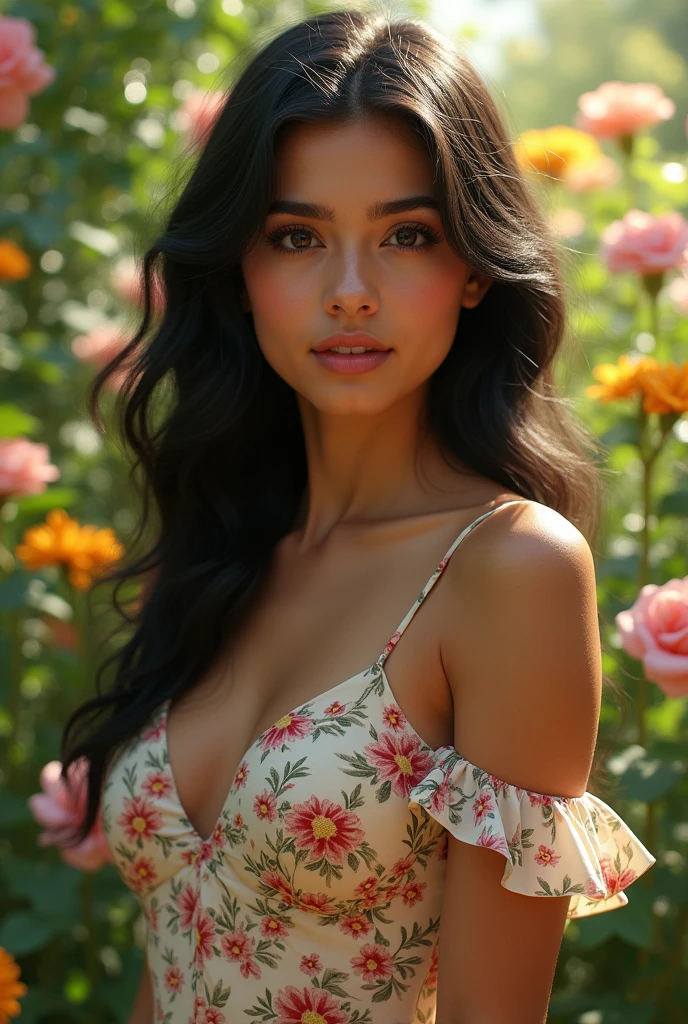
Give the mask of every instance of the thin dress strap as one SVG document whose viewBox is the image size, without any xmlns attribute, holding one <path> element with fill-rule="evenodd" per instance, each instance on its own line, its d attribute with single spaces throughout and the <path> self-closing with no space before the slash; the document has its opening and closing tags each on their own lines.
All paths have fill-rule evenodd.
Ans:
<svg viewBox="0 0 688 1024">
<path fill-rule="evenodd" d="M 421 591 L 418 597 L 393 634 L 376 663 L 378 666 L 383 664 L 400 639 L 419 607 L 439 578 L 457 547 L 466 535 L 470 532 L 483 520 L 502 507 L 515 503 L 522 503 L 528 499 L 510 499 L 510 500 L 494 507 L 482 514 L 466 527 L 453 542 Z"/>
</svg>

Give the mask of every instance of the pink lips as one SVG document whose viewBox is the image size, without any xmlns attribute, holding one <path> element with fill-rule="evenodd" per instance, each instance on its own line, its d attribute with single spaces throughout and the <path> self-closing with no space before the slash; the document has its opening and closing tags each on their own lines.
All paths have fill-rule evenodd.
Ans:
<svg viewBox="0 0 688 1024">
<path fill-rule="evenodd" d="M 391 355 L 391 350 L 385 348 L 378 340 L 363 332 L 348 333 L 341 332 L 331 336 L 318 344 L 313 351 L 316 359 L 327 369 L 339 374 L 358 374 L 367 372 L 380 366 Z M 364 353 L 347 354 L 330 351 L 334 347 L 361 347 L 372 348 L 375 350 Z"/>
</svg>

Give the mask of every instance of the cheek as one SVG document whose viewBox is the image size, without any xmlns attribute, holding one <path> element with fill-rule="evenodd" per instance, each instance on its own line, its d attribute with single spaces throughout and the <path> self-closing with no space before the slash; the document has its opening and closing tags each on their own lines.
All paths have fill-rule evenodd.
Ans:
<svg viewBox="0 0 688 1024">
<path fill-rule="evenodd" d="M 467 269 L 461 264 L 435 263 L 422 273 L 410 274 L 393 285 L 394 295 L 391 302 L 397 322 L 404 325 L 404 333 L 424 337 L 445 350 L 451 345 L 456 332 Z"/>
<path fill-rule="evenodd" d="M 280 264 L 299 261 L 300 256 L 271 259 L 258 256 L 245 259 L 242 265 L 244 279 L 251 304 L 255 328 L 260 342 L 267 347 L 297 332 L 303 337 L 301 327 L 308 318 L 315 300 L 315 290 L 308 274 L 291 272 L 289 267 Z"/>
</svg>

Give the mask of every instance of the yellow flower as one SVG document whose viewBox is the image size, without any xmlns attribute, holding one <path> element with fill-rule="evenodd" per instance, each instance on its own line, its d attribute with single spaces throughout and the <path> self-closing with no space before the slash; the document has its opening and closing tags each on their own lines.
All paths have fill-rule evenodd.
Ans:
<svg viewBox="0 0 688 1024">
<path fill-rule="evenodd" d="M 31 264 L 28 255 L 13 241 L 6 239 L 0 239 L 0 279 L 7 280 L 19 280 L 28 277 L 31 272 Z"/>
<path fill-rule="evenodd" d="M 688 361 L 679 366 L 672 362 L 655 367 L 645 367 L 638 375 L 639 383 L 644 395 L 644 408 L 647 413 L 658 413 L 663 414 L 688 412 Z"/>
<path fill-rule="evenodd" d="M 19 1015 L 21 1009 L 18 998 L 26 994 L 27 986 L 19 980 L 20 974 L 20 968 L 12 956 L 4 948 L 0 946 L 0 1024 L 9 1024 L 9 1017 Z"/>
<path fill-rule="evenodd" d="M 515 147 L 516 158 L 520 166 L 528 170 L 535 170 L 553 178 L 564 179 L 568 168 L 579 165 L 596 163 L 603 155 L 599 144 L 593 136 L 580 130 L 562 124 L 541 130 L 534 129 L 523 131 Z"/>
<path fill-rule="evenodd" d="M 593 376 L 602 383 L 588 386 L 585 391 L 586 396 L 590 398 L 598 398 L 604 402 L 631 397 L 641 390 L 639 375 L 641 370 L 652 369 L 660 367 L 659 362 L 650 356 L 643 356 L 632 362 L 627 355 L 623 354 L 619 358 L 616 364 L 607 363 L 599 365 L 593 368 Z"/>
<path fill-rule="evenodd" d="M 98 575 L 104 568 L 120 559 L 124 550 L 110 527 L 99 529 L 92 525 L 82 526 L 62 509 L 54 509 L 49 512 L 44 523 L 28 528 L 23 535 L 24 543 L 18 546 L 15 553 L 25 564 L 28 571 L 35 571 L 50 565 L 62 565 L 67 569 L 69 581 L 79 590 L 86 590 L 91 586 L 93 577 Z"/>
</svg>

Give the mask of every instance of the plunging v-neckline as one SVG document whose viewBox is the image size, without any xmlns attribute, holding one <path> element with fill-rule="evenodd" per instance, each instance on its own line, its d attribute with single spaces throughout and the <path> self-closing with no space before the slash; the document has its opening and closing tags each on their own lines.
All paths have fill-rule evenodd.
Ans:
<svg viewBox="0 0 688 1024">
<path fill-rule="evenodd" d="M 167 721 L 171 698 L 163 703 L 163 754 L 167 764 L 167 771 L 171 780 L 173 798 L 185 821 L 188 822 L 190 833 L 197 843 L 204 845 L 211 841 L 216 831 L 228 817 L 227 811 L 231 798 L 237 772 L 241 766 L 250 756 L 269 730 L 274 727 L 275 723 L 271 724 L 252 742 L 239 759 L 230 787 L 219 815 L 210 833 L 206 838 L 202 837 L 191 821 L 180 799 L 177 782 L 170 758 L 167 731 Z M 347 685 L 365 677 L 370 673 L 379 672 L 387 697 L 399 708 L 398 700 L 392 690 L 382 662 L 379 657 L 373 664 L 302 703 L 276 720 L 297 715 L 310 705 L 330 697 Z M 410 723 L 404 711 L 400 708 L 406 723 L 407 731 L 427 750 L 437 754 L 443 747 L 435 749 L 422 738 Z"/>
<path fill-rule="evenodd" d="M 454 552 L 463 538 L 485 518 L 501 508 L 513 503 L 521 503 L 526 499 L 511 499 L 488 510 L 465 527 L 455 539 L 435 569 L 386 645 L 382 653 L 371 666 L 366 668 L 303 702 L 280 717 L 276 721 L 298 714 L 300 710 L 332 694 L 358 679 L 379 670 L 385 691 L 394 704 L 400 707 L 384 670 L 384 663 L 406 629 L 420 605 L 444 570 Z M 233 775 L 231 784 L 221 810 L 208 837 L 204 839 L 190 821 L 181 801 L 174 771 L 171 763 L 167 730 L 168 716 L 172 698 L 168 698 L 162 705 L 163 751 L 171 781 L 173 797 L 195 841 L 203 845 L 210 842 L 216 831 L 225 819 L 237 772 L 242 764 L 251 754 L 270 728 L 274 727 L 274 722 L 257 737 L 242 754 Z M 436 754 L 445 748 L 434 748 L 425 742 L 410 723 L 404 711 L 400 708 L 409 731 L 426 749 Z"/>
</svg>

